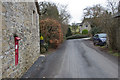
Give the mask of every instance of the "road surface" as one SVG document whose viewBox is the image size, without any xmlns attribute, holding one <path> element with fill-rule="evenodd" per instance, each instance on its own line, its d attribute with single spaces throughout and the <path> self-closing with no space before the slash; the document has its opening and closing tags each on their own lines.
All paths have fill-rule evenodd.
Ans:
<svg viewBox="0 0 120 80">
<path fill-rule="evenodd" d="M 41 67 L 42 69 L 37 68 L 39 69 L 38 70 L 34 72 L 36 73 L 32 73 L 33 75 L 29 77 L 46 78 L 118 78 L 118 67 L 117 58 L 116 61 L 113 61 L 109 56 L 105 56 L 98 51 L 91 47 L 89 42 L 85 42 L 84 40 L 80 39 L 74 39 L 72 40 L 68 40 L 64 42 L 58 50 L 50 55 L 44 59 L 42 67 Z"/>
</svg>

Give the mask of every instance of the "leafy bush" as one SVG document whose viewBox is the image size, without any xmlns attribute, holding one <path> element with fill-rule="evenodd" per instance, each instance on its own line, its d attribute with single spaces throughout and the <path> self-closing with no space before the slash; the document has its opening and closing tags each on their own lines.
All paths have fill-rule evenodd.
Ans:
<svg viewBox="0 0 120 80">
<path fill-rule="evenodd" d="M 75 34 L 82 34 L 80 32 L 76 32 Z"/>
<path fill-rule="evenodd" d="M 66 37 L 73 35 L 72 34 L 71 29 L 69 27 L 66 35 Z"/>
<path fill-rule="evenodd" d="M 101 32 L 101 28 L 99 27 L 93 27 L 90 31 L 90 32 L 92 35 L 93 36 L 98 33 Z"/>
<path fill-rule="evenodd" d="M 67 41 L 69 39 L 77 39 L 89 37 L 89 35 L 77 34 L 75 35 L 74 35 L 67 37 Z"/>
<path fill-rule="evenodd" d="M 61 25 L 55 20 L 47 18 L 48 19 L 42 20 L 40 22 L 40 31 L 44 38 L 45 42 L 52 44 L 54 44 L 58 46 L 63 40 L 63 34 L 61 30 Z"/>
<path fill-rule="evenodd" d="M 48 51 L 48 44 L 46 43 L 42 43 L 44 44 L 40 44 L 40 52 L 42 53 L 46 53 L 44 52 Z"/>
<path fill-rule="evenodd" d="M 46 52 L 46 49 L 43 47 L 40 48 L 40 53 L 42 54 Z"/>
<path fill-rule="evenodd" d="M 85 30 L 82 30 L 82 34 L 88 34 L 88 30 L 87 29 L 83 29 Z"/>
</svg>

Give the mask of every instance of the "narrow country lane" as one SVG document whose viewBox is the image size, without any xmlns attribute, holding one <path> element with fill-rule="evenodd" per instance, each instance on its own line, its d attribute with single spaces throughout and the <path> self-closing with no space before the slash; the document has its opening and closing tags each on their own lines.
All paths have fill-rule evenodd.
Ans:
<svg viewBox="0 0 120 80">
<path fill-rule="evenodd" d="M 41 77 L 50 78 L 118 78 L 118 66 L 117 62 L 115 63 L 106 57 L 104 56 L 94 49 L 90 47 L 89 47 L 83 42 L 84 40 L 80 39 L 82 40 L 68 40 L 64 42 L 58 50 L 46 58 L 44 62 L 44 67 L 41 71 L 41 69 L 34 73 L 34 76 L 30 76 L 32 77 L 43 78 Z"/>
</svg>

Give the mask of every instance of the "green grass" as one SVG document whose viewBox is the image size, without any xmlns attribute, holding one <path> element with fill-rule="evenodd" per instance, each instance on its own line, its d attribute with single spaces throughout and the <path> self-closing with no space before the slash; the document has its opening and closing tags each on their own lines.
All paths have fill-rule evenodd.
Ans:
<svg viewBox="0 0 120 80">
<path fill-rule="evenodd" d="M 110 50 L 109 53 L 113 54 L 113 51 Z"/>
<path fill-rule="evenodd" d="M 101 46 L 101 48 L 105 48 L 105 46 Z"/>
<path fill-rule="evenodd" d="M 118 56 L 116 57 L 120 56 L 120 53 L 114 53 L 111 55 L 116 56 Z"/>
<path fill-rule="evenodd" d="M 114 50 L 110 48 L 106 50 L 108 51 L 108 53 L 114 56 L 120 57 L 118 56 L 120 56 L 120 52 L 114 51 Z M 100 47 L 104 49 L 106 47 L 107 46 L 102 46 Z"/>
<path fill-rule="evenodd" d="M 115 56 L 119 57 L 117 56 L 120 56 L 120 53 L 119 52 L 115 52 L 111 49 L 110 48 L 108 52 L 112 55 Z"/>
</svg>

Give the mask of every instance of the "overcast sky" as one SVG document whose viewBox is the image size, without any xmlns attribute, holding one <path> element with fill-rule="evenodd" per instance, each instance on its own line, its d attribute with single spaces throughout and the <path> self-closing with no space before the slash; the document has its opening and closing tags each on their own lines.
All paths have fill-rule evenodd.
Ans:
<svg viewBox="0 0 120 80">
<path fill-rule="evenodd" d="M 105 7 L 106 5 L 107 0 L 38 0 L 39 2 L 43 1 L 47 1 L 57 3 L 64 5 L 68 5 L 67 9 L 71 15 L 71 18 L 70 23 L 75 23 L 73 22 L 77 23 L 80 23 L 82 21 L 83 15 L 83 9 L 89 6 L 95 5 L 96 4 L 100 4 Z"/>
</svg>

